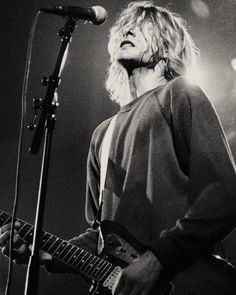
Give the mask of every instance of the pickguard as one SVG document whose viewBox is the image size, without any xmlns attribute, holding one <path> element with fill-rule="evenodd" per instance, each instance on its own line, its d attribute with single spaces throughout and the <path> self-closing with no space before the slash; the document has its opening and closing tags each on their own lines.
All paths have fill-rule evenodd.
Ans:
<svg viewBox="0 0 236 295">
<path fill-rule="evenodd" d="M 106 255 L 115 257 L 116 258 L 123 261 L 126 264 L 130 264 L 135 259 L 139 257 L 140 255 L 137 250 L 136 250 L 126 241 L 118 234 L 114 233 L 109 233 L 111 234 L 108 234 L 104 241 L 106 246 Z"/>
</svg>

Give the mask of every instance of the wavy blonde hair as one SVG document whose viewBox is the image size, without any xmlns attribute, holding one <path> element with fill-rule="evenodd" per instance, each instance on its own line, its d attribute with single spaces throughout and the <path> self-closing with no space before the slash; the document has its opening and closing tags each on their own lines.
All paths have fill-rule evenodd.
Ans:
<svg viewBox="0 0 236 295">
<path fill-rule="evenodd" d="M 167 80 L 170 80 L 180 75 L 184 75 L 188 67 L 192 66 L 196 63 L 199 52 L 195 45 L 193 40 L 187 30 L 185 21 L 177 14 L 173 13 L 166 9 L 155 5 L 153 1 L 137 1 L 129 3 L 127 7 L 118 15 L 117 19 L 110 31 L 108 46 L 108 50 L 110 55 L 110 68 L 109 66 L 106 82 L 106 88 L 110 95 L 111 99 L 119 104 L 121 102 L 123 93 L 125 93 L 121 90 L 127 88 L 128 79 L 128 75 L 126 71 L 115 58 L 118 49 L 125 33 L 136 26 L 137 20 L 141 18 L 141 30 L 144 23 L 151 22 L 153 26 L 153 31 L 151 48 L 158 48 L 157 52 L 153 52 L 153 59 L 157 62 L 163 59 L 165 66 L 164 75 Z"/>
</svg>

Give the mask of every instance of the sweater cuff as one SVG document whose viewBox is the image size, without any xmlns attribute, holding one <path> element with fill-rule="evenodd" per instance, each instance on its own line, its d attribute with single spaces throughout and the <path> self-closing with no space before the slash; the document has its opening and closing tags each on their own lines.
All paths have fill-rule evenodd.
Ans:
<svg viewBox="0 0 236 295">
<path fill-rule="evenodd" d="M 163 267 L 163 271 L 165 275 L 169 278 L 174 276 L 180 271 L 185 268 L 189 265 L 194 261 L 194 256 L 190 256 L 189 253 L 183 253 L 182 249 L 181 249 L 166 235 L 155 240 L 149 244 L 147 245 L 149 249 L 151 249 L 157 257 Z"/>
</svg>

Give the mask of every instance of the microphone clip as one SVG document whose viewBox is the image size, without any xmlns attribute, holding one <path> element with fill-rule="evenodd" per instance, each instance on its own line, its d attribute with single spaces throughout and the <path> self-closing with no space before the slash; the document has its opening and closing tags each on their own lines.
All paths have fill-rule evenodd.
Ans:
<svg viewBox="0 0 236 295">
<path fill-rule="evenodd" d="M 72 34 L 77 26 L 76 21 L 77 23 L 77 19 L 73 18 L 74 17 L 69 17 L 69 18 L 66 23 L 64 27 L 60 29 L 58 33 L 57 34 L 59 37 L 64 38 L 70 38 Z"/>
</svg>

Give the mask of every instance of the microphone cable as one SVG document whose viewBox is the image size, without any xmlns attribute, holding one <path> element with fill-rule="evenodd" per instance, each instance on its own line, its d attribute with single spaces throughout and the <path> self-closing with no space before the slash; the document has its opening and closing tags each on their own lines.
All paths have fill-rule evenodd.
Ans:
<svg viewBox="0 0 236 295">
<path fill-rule="evenodd" d="M 6 285 L 5 290 L 5 295 L 9 295 L 10 285 L 11 280 L 12 276 L 13 256 L 13 244 L 14 230 L 14 226 L 16 215 L 19 199 L 19 195 L 20 173 L 21 167 L 22 151 L 22 147 L 24 131 L 25 124 L 26 118 L 26 107 L 27 93 L 29 77 L 31 61 L 32 53 L 33 42 L 38 18 L 40 12 L 36 12 L 38 13 L 34 16 L 33 22 L 31 28 L 29 39 L 27 47 L 26 62 L 24 74 L 23 79 L 23 84 L 21 98 L 21 107 L 20 128 L 18 141 L 17 152 L 17 157 L 15 177 L 14 201 L 13 203 L 10 234 L 9 245 L 9 253 L 8 272 Z"/>
</svg>

